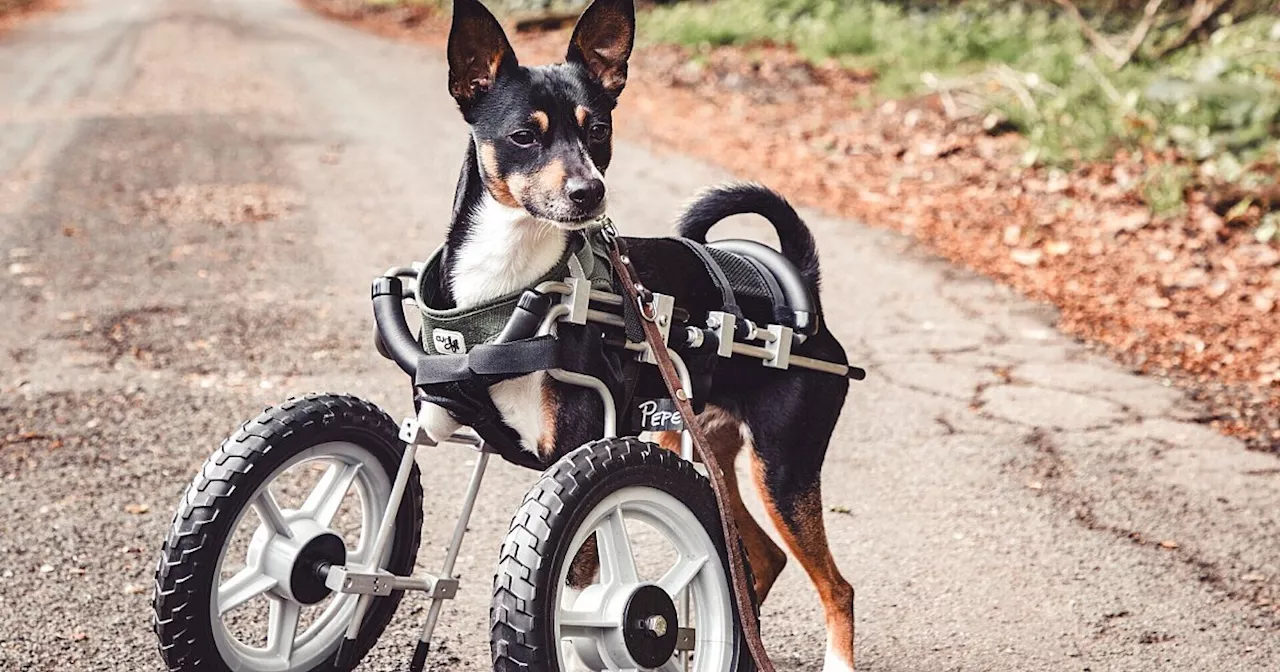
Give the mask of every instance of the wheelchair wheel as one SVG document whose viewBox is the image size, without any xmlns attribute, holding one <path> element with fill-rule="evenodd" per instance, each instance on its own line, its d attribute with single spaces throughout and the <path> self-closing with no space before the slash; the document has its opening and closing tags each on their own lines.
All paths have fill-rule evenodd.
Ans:
<svg viewBox="0 0 1280 672">
<path fill-rule="evenodd" d="M 596 441 L 568 454 L 547 470 L 526 497 L 503 544 L 491 608 L 491 655 L 496 672 L 637 669 L 709 672 L 754 670 L 735 611 L 724 541 L 713 494 L 707 480 L 677 454 L 634 438 Z"/>
<path fill-rule="evenodd" d="M 185 492 L 163 546 L 155 575 L 154 624 L 162 657 L 170 670 L 237 670 L 279 672 L 332 669 L 337 648 L 355 614 L 359 596 L 329 592 L 322 578 L 324 564 L 354 567 L 372 565 L 374 540 L 388 503 L 404 446 L 395 423 L 374 405 L 351 396 L 319 395 L 292 400 L 263 413 L 236 432 L 211 456 Z M 395 574 L 411 573 L 420 540 L 423 494 L 416 466 L 396 518 L 383 566 Z M 389 622 L 402 595 L 398 591 L 369 604 L 353 654 L 357 660 L 364 656 Z"/>
</svg>

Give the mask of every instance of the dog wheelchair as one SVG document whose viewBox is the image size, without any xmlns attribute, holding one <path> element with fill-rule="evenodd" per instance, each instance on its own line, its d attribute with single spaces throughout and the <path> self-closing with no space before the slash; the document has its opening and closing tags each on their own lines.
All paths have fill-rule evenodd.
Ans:
<svg viewBox="0 0 1280 672">
<path fill-rule="evenodd" d="M 798 367 L 860 380 L 866 374 L 856 367 L 794 355 L 791 348 L 816 330 L 819 317 L 797 270 L 775 250 L 751 241 L 721 241 L 700 252 L 727 287 L 770 296 L 778 323 L 758 325 L 729 309 L 691 317 L 671 297 L 655 293 L 643 308 L 581 273 L 581 265 L 519 294 L 497 336 L 470 348 L 409 326 L 404 304 L 423 308 L 432 263 L 393 268 L 372 283 L 377 349 L 413 379 L 418 414 L 397 425 L 381 409 L 353 396 L 323 394 L 291 399 L 245 423 L 208 459 L 183 496 L 165 541 L 157 569 L 153 605 L 162 658 L 171 670 L 224 669 L 259 672 L 352 669 L 375 644 L 406 592 L 421 592 L 430 602 L 409 669 L 423 670 L 443 604 L 460 591 L 453 570 L 491 455 L 543 472 L 514 516 L 500 551 L 490 608 L 491 650 L 495 670 L 633 669 L 702 672 L 755 669 L 736 608 L 727 544 L 715 498 L 672 398 L 645 397 L 634 373 L 656 363 L 651 344 L 635 326 L 639 318 L 658 326 L 665 349 L 691 396 L 707 367 L 686 362 L 748 356 L 775 370 Z M 594 394 L 603 410 L 600 438 L 545 464 L 504 424 L 487 392 L 491 385 L 535 372 Z M 431 404 L 443 407 L 465 426 L 444 441 L 473 449 L 477 456 L 440 569 L 435 573 L 414 572 L 423 521 L 423 489 L 415 457 L 419 448 L 438 445 L 421 427 Z M 681 431 L 680 455 L 639 438 L 640 432 Z"/>
</svg>

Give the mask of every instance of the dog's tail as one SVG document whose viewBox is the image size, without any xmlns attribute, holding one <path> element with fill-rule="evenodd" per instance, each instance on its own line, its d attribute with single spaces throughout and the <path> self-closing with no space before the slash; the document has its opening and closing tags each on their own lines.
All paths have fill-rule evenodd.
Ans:
<svg viewBox="0 0 1280 672">
<path fill-rule="evenodd" d="M 714 225 L 723 219 L 737 214 L 756 214 L 765 218 L 774 226 L 780 242 L 782 254 L 796 266 L 816 301 L 820 278 L 818 255 L 815 241 L 809 229 L 790 204 L 779 194 L 759 184 L 739 183 L 719 186 L 704 192 L 686 210 L 677 221 L 677 231 L 679 235 L 704 244 L 707 234 Z"/>
</svg>

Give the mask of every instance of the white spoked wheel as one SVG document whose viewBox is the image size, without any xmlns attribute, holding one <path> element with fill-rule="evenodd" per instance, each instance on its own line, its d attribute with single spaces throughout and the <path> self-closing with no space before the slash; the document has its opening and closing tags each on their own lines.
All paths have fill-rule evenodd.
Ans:
<svg viewBox="0 0 1280 672">
<path fill-rule="evenodd" d="M 714 497 L 706 480 L 676 454 L 635 439 L 611 439 L 587 445 L 561 459 L 530 492 L 516 516 L 503 547 L 491 612 L 491 648 L 497 672 L 521 670 L 661 670 L 665 672 L 716 672 L 754 669 L 740 630 L 727 567 L 727 558 Z"/>
<path fill-rule="evenodd" d="M 607 496 L 588 513 L 570 546 L 570 557 L 575 557 L 593 534 L 600 561 L 599 580 L 578 591 L 568 584 L 571 563 L 565 563 L 555 624 L 562 646 L 561 669 L 567 672 L 574 668 L 573 655 L 589 670 L 643 668 L 673 672 L 730 670 L 734 657 L 734 609 L 726 573 L 719 560 L 719 548 L 687 505 L 665 492 L 647 487 L 626 487 Z M 642 566 L 667 566 L 655 580 L 645 580 Z M 667 549 L 674 548 L 674 563 Z"/>
<path fill-rule="evenodd" d="M 415 468 L 380 564 L 372 557 L 377 531 L 386 511 L 403 448 L 395 424 L 373 405 L 351 397 L 326 395 L 295 400 L 265 412 L 226 441 L 210 459 L 185 494 L 162 552 L 156 578 L 155 625 L 163 657 L 171 670 L 222 669 L 262 672 L 298 672 L 330 669 L 337 649 L 358 608 L 358 596 L 333 592 L 324 584 L 328 567 L 343 565 L 358 572 L 379 564 L 396 575 L 412 571 L 420 535 L 422 490 Z M 361 626 L 354 653 L 357 659 L 370 648 L 394 612 L 400 593 L 372 600 Z"/>
<path fill-rule="evenodd" d="M 364 467 L 377 459 L 360 445 L 344 442 L 320 444 L 291 459 L 254 492 L 250 507 L 256 516 L 244 511 L 229 542 L 248 532 L 249 544 L 242 553 L 230 543 L 224 546 L 218 565 L 219 582 L 210 606 L 218 649 L 229 668 L 276 672 L 310 670 L 329 656 L 354 616 L 358 596 L 330 593 L 312 568 L 327 564 L 362 570 L 369 566 L 375 535 L 391 493 L 391 476 L 380 469 Z M 293 490 L 308 480 L 306 471 L 321 474 L 297 508 L 287 508 L 279 502 L 279 491 Z M 259 618 L 263 607 L 267 608 L 267 619 Z M 343 521 L 334 519 L 343 508 Z"/>
</svg>

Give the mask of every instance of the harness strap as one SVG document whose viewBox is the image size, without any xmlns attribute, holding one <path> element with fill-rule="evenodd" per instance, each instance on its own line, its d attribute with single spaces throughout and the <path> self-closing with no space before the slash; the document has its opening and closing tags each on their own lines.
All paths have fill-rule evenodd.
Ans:
<svg viewBox="0 0 1280 672">
<path fill-rule="evenodd" d="M 678 374 L 657 325 L 652 321 L 653 309 L 648 303 L 652 295 L 636 278 L 625 250 L 625 243 L 613 233 L 611 225 L 606 224 L 605 237 L 614 269 L 630 302 L 638 305 L 644 335 L 665 385 L 680 412 L 699 458 L 705 464 L 718 506 L 739 619 L 750 652 L 760 672 L 775 672 L 761 639 L 758 620 L 748 584 L 746 565 L 730 503 L 730 496 L 723 469 L 714 452 L 709 449 L 705 432 L 690 403 L 688 391 L 684 390 Z"/>
<path fill-rule="evenodd" d="M 684 244 L 700 260 L 708 274 L 722 295 L 722 310 L 741 319 L 743 315 L 736 302 L 730 282 L 723 270 L 704 246 L 690 239 L 681 237 L 674 239 Z"/>
<path fill-rule="evenodd" d="M 474 346 L 468 354 L 452 355 L 426 355 L 420 358 L 415 378 L 415 385 L 419 386 L 468 380 L 478 376 L 516 376 L 560 367 L 560 342 L 553 336 L 544 336 L 531 339 L 500 344 L 483 344 Z"/>
</svg>

